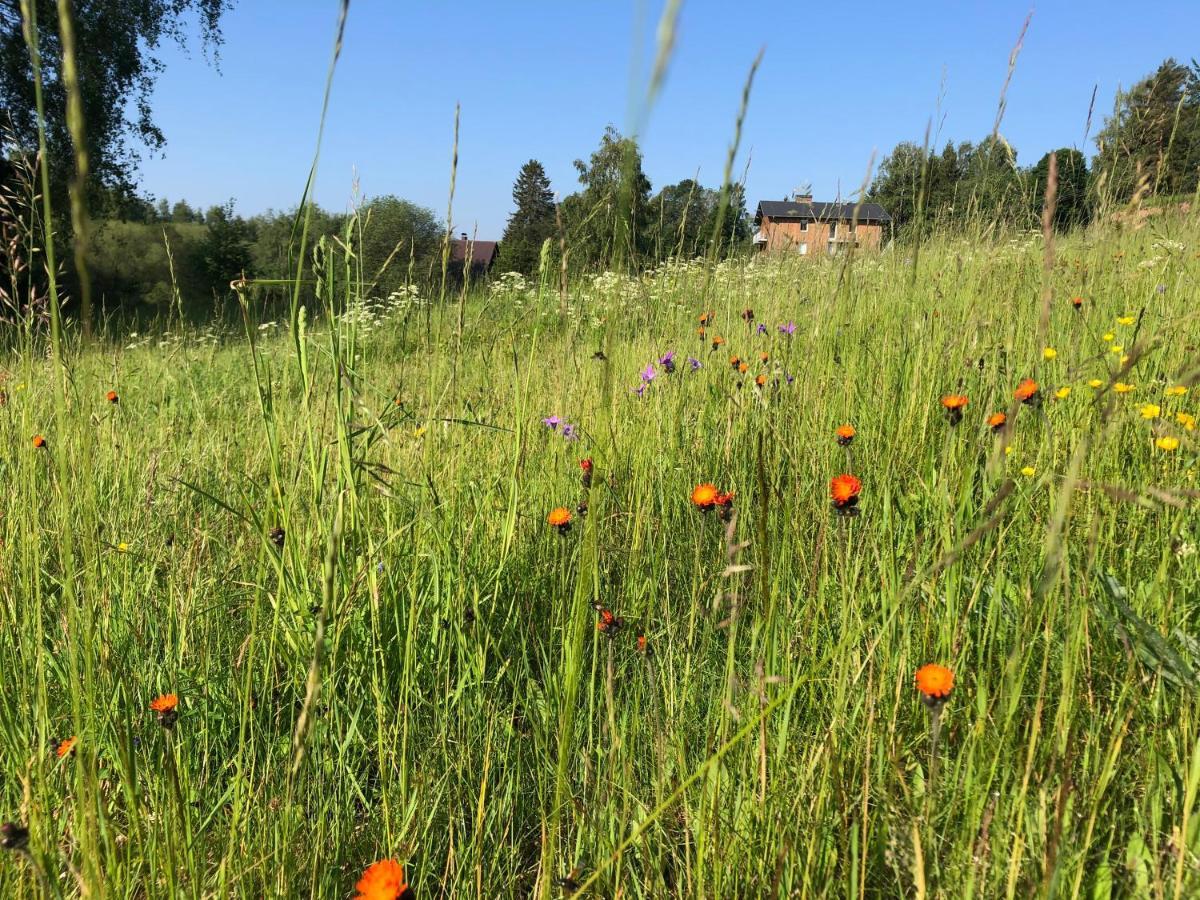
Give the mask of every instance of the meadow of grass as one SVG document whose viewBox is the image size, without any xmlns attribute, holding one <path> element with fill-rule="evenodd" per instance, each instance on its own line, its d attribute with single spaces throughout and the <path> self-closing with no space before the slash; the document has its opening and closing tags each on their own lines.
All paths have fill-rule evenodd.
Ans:
<svg viewBox="0 0 1200 900">
<path fill-rule="evenodd" d="M 1198 220 L 1162 216 L 1140 231 L 1091 230 L 1047 249 L 1035 234 L 998 242 L 947 235 L 920 248 L 822 261 L 779 259 L 669 265 L 638 279 L 596 275 L 559 292 L 504 279 L 442 304 L 411 295 L 369 304 L 358 296 L 352 263 L 325 247 L 319 303 L 265 321 L 252 286 L 245 291 L 247 327 L 112 336 L 53 355 L 33 336 L 4 352 L 0 628 L 0 816 L 29 828 L 28 849 L 0 859 L 0 896 L 347 897 L 370 861 L 400 859 L 418 898 L 588 895 L 614 897 L 971 896 L 1194 896 L 1199 887 L 1195 804 L 1200 771 L 1196 449 Z M 956 674 L 935 740 L 913 673 L 931 661 Z M 849 471 L 863 482 L 856 517 L 831 509 L 829 479 Z M 689 500 L 701 481 L 735 492 L 731 523 Z M 164 692 L 178 694 L 178 721 L 164 729 L 148 704 Z M 954 392 L 970 399 L 956 427 L 939 400 Z M 1023 378 L 1038 381 L 1040 406 L 1013 399 Z M 594 604 L 624 619 L 623 629 L 602 631 Z M 562 534 L 546 518 L 559 505 L 574 511 Z M 858 430 L 848 448 L 834 440 L 843 422 Z M 1009 416 L 1000 433 L 984 423 L 997 410 Z M 586 490 L 580 460 L 595 464 Z"/>
</svg>

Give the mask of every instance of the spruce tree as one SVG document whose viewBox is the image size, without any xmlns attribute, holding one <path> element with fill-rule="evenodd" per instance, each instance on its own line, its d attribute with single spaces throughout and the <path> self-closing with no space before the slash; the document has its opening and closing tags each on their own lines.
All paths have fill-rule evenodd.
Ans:
<svg viewBox="0 0 1200 900">
<path fill-rule="evenodd" d="M 542 245 L 555 231 L 555 206 L 550 182 L 541 163 L 532 159 L 523 165 L 514 184 L 512 195 L 516 208 L 509 218 L 500 246 L 500 266 L 505 271 L 516 271 L 528 276 L 537 272 Z"/>
</svg>

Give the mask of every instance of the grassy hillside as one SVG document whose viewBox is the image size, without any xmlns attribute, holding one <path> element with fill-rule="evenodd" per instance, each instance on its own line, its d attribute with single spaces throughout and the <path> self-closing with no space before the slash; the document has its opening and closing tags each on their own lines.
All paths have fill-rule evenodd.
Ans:
<svg viewBox="0 0 1200 900">
<path fill-rule="evenodd" d="M 872 257 L 669 266 L 638 280 L 603 275 L 542 296 L 507 279 L 485 294 L 439 308 L 415 297 L 360 304 L 340 258 L 324 258 L 324 309 L 230 333 L 132 335 L 55 360 L 33 345 L 4 359 L 0 615 L 0 814 L 29 827 L 29 856 L 0 861 L 0 896 L 63 896 L 346 897 L 369 862 L 398 858 L 419 897 L 561 896 L 576 884 L 601 897 L 979 896 L 1191 896 L 1200 889 L 1195 801 L 1200 779 L 1197 467 L 1197 221 L 1159 216 L 1141 231 L 1094 232 L 1045 249 L 1037 236 L 990 244 L 946 241 Z M 913 673 L 928 662 L 954 671 L 945 704 L 923 704 Z M 829 480 L 846 472 L 862 480 L 856 516 L 834 511 Z M 732 515 L 695 506 L 692 489 L 705 481 L 733 494 Z M 149 703 L 167 692 L 178 695 L 177 721 L 166 729 Z M 941 397 L 970 398 L 956 426 Z M 547 523 L 556 506 L 573 511 L 569 531 Z M 1039 385 L 1032 403 L 1013 398 L 1024 378 Z M 844 422 L 857 430 L 848 447 L 834 439 Z M 984 420 L 1003 410 L 1008 425 L 995 432 Z"/>
</svg>

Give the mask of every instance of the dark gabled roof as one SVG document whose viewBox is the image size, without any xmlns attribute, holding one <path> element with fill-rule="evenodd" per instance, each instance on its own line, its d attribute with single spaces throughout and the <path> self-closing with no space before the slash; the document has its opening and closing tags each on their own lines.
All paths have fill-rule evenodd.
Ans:
<svg viewBox="0 0 1200 900">
<path fill-rule="evenodd" d="M 861 223 L 888 223 L 892 219 L 878 203 L 843 203 L 796 201 L 761 201 L 758 205 L 754 223 L 759 224 L 764 215 L 774 219 L 788 219 L 818 221 L 855 221 Z"/>
<path fill-rule="evenodd" d="M 472 265 L 478 265 L 487 266 L 492 264 L 498 252 L 498 241 L 476 241 L 472 242 L 462 239 L 450 241 L 451 262 L 461 263 L 465 260 L 468 243 L 472 248 Z"/>
</svg>

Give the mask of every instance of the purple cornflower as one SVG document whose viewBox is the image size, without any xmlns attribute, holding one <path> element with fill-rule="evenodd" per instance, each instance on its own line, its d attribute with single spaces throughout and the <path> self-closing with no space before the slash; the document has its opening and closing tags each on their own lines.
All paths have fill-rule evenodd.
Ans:
<svg viewBox="0 0 1200 900">
<path fill-rule="evenodd" d="M 659 362 L 663 367 L 667 374 L 672 374 L 675 370 L 675 362 L 674 364 L 675 351 L 671 350 L 661 357 L 660 356 Z"/>
<path fill-rule="evenodd" d="M 688 357 L 688 362 L 690 366 L 692 371 L 696 371 L 702 368 L 702 363 L 697 359 L 693 357 Z"/>
<path fill-rule="evenodd" d="M 574 440 L 578 440 L 577 426 L 570 424 L 563 424 L 562 435 L 564 439 L 569 441 Z"/>
<path fill-rule="evenodd" d="M 638 398 L 642 398 L 644 394 L 646 388 L 646 384 L 644 383 L 631 391 L 631 392 L 635 394 Z"/>
<path fill-rule="evenodd" d="M 794 332 L 796 327 L 793 321 L 790 321 L 785 324 L 779 325 L 778 328 L 779 332 L 791 336 Z"/>
<path fill-rule="evenodd" d="M 647 365 L 646 369 L 641 374 L 642 381 L 647 384 L 655 378 L 657 373 L 652 363 Z"/>
<path fill-rule="evenodd" d="M 557 430 L 559 423 L 560 425 L 561 419 L 556 415 L 552 415 L 542 419 L 544 425 L 552 430 Z"/>
<path fill-rule="evenodd" d="M 785 373 L 784 378 L 785 376 L 786 384 L 790 385 L 795 381 L 794 376 L 789 374 Z"/>
<path fill-rule="evenodd" d="M 764 323 L 759 323 L 756 331 L 758 335 L 763 335 L 767 333 L 767 329 Z"/>
</svg>

